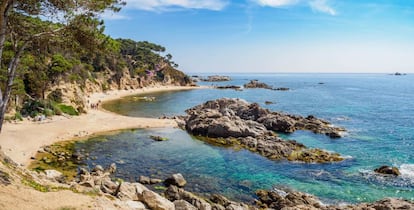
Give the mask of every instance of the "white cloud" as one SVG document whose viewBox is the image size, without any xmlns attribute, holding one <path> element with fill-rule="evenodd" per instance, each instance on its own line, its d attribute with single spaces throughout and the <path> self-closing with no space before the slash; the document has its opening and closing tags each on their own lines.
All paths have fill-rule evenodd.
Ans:
<svg viewBox="0 0 414 210">
<path fill-rule="evenodd" d="M 295 5 L 303 3 L 308 3 L 312 10 L 332 15 L 336 15 L 337 14 L 335 10 L 331 7 L 328 4 L 328 0 L 253 0 L 253 1 L 262 6 L 277 7 L 282 7 L 286 6 Z"/>
<path fill-rule="evenodd" d="M 327 13 L 331 15 L 336 15 L 336 11 L 331 7 L 327 4 L 327 0 L 312 0 L 314 1 L 310 1 L 309 4 L 312 9 L 320 12 Z"/>
<path fill-rule="evenodd" d="M 127 8 L 139 9 L 143 10 L 156 11 L 162 11 L 177 7 L 181 8 L 192 9 L 202 9 L 213 10 L 217 11 L 221 10 L 228 4 L 228 0 L 126 0 L 127 4 Z"/>
<path fill-rule="evenodd" d="M 299 0 L 257 0 L 257 3 L 262 6 L 279 7 L 290 5 L 298 4 Z"/>
</svg>

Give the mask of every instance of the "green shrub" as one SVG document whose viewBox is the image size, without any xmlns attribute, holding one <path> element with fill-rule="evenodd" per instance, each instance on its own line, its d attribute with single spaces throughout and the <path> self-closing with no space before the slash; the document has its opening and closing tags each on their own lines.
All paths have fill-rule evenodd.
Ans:
<svg viewBox="0 0 414 210">
<path fill-rule="evenodd" d="M 61 111 L 63 113 L 74 116 L 77 115 L 79 115 L 78 111 L 73 107 L 69 105 L 62 104 L 58 104 L 57 106 Z"/>
<path fill-rule="evenodd" d="M 23 121 L 23 117 L 21 113 L 20 112 L 16 112 L 14 116 L 14 120 L 16 120 Z"/>
</svg>

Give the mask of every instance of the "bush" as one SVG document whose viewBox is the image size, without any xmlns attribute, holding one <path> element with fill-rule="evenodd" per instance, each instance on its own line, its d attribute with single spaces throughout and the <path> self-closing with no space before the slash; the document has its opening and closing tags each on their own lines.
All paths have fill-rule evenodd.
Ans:
<svg viewBox="0 0 414 210">
<path fill-rule="evenodd" d="M 14 120 L 16 120 L 23 121 L 23 117 L 21 113 L 20 112 L 16 112 L 14 116 Z"/>
<path fill-rule="evenodd" d="M 73 107 L 68 105 L 62 104 L 57 104 L 57 106 L 60 110 L 63 113 L 74 116 L 77 115 L 79 115 L 78 111 Z"/>
</svg>

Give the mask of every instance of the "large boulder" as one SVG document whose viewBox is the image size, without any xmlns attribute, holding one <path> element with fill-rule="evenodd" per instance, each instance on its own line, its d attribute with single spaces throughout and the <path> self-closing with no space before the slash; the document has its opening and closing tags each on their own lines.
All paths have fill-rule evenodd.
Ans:
<svg viewBox="0 0 414 210">
<path fill-rule="evenodd" d="M 175 206 L 175 209 L 178 210 L 197 210 L 197 208 L 186 201 L 184 200 L 177 200 L 173 202 Z"/>
<path fill-rule="evenodd" d="M 178 174 L 174 174 L 170 177 L 166 179 L 164 183 L 165 183 L 166 186 L 174 185 L 179 187 L 183 187 L 185 186 L 187 182 L 181 173 L 176 173 Z"/>
<path fill-rule="evenodd" d="M 262 208 L 281 209 L 320 209 L 324 208 L 319 200 L 315 197 L 308 194 L 303 193 L 299 192 L 284 192 L 279 190 L 275 191 L 257 190 L 256 195 L 258 196 L 257 205 Z"/>
<path fill-rule="evenodd" d="M 175 204 L 165 198 L 154 192 L 149 190 L 144 190 L 142 193 L 142 200 L 150 209 L 157 210 L 174 210 L 175 208 Z"/>
</svg>

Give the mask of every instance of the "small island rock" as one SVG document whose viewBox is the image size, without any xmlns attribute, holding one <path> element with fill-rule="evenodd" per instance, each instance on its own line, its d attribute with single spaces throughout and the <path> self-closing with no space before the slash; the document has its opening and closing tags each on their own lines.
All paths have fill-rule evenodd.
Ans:
<svg viewBox="0 0 414 210">
<path fill-rule="evenodd" d="M 401 175 L 401 174 L 398 168 L 397 167 L 393 167 L 384 165 L 385 166 L 382 166 L 374 170 L 376 172 L 381 174 L 392 175 L 398 176 Z"/>
</svg>

